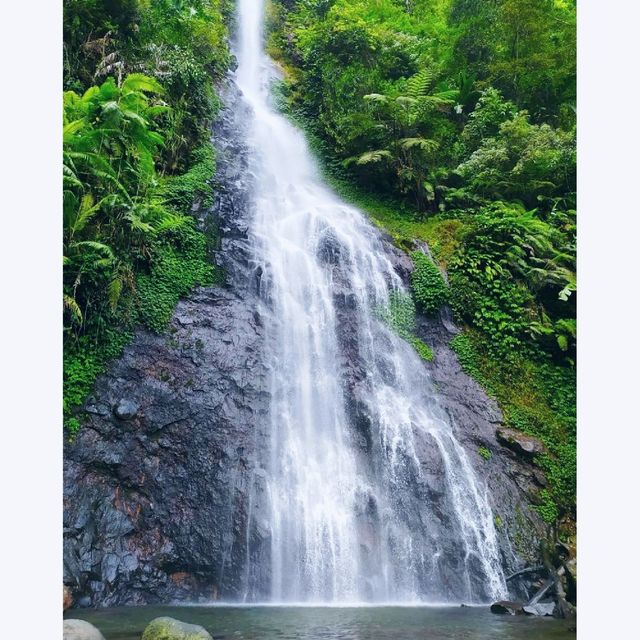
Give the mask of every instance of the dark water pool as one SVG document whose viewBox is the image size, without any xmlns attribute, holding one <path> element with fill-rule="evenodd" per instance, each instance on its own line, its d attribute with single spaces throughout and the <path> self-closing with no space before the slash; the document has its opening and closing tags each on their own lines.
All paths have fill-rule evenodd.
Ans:
<svg viewBox="0 0 640 640">
<path fill-rule="evenodd" d="M 73 610 L 65 616 L 85 619 L 99 628 L 107 640 L 139 640 L 147 623 L 154 618 L 163 615 L 204 626 L 215 639 L 254 640 L 517 640 L 554 640 L 575 639 L 574 622 L 543 618 L 500 616 L 491 614 L 487 608 L 447 607 L 317 607 L 253 606 L 234 607 L 229 606 L 196 607 L 186 606 L 164 606 L 160 607 L 130 607 L 95 610 Z"/>
</svg>

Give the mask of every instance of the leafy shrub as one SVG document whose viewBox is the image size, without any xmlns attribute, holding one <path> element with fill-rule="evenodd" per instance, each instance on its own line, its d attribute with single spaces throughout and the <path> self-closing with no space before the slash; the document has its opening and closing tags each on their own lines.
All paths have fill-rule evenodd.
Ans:
<svg viewBox="0 0 640 640">
<path fill-rule="evenodd" d="M 551 314 L 573 314 L 574 310 L 563 292 L 575 287 L 575 256 L 572 248 L 566 246 L 566 237 L 553 226 L 537 217 L 535 212 L 526 212 L 517 207 L 496 203 L 469 218 L 457 252 L 449 262 L 452 307 L 458 318 L 480 329 L 492 338 L 492 350 L 498 358 L 509 357 L 514 349 L 525 348 L 534 351 L 546 344 L 537 339 L 557 331 L 567 332 L 571 327 L 565 323 L 558 324 Z M 551 345 L 551 353 L 560 357 L 564 341 Z"/>
<path fill-rule="evenodd" d="M 468 182 L 468 189 L 486 198 L 508 200 L 519 200 L 532 207 L 537 205 L 539 196 L 550 197 L 574 192 L 576 176 L 576 139 L 575 130 L 565 132 L 553 128 L 547 124 L 538 125 L 530 124 L 527 112 L 521 112 L 511 119 L 501 123 L 497 136 L 484 139 L 477 150 L 455 170 Z"/>
<path fill-rule="evenodd" d="M 504 100 L 499 91 L 491 87 L 483 91 L 462 132 L 461 139 L 468 154 L 474 151 L 482 144 L 483 139 L 495 137 L 499 132 L 500 127 L 504 122 L 513 118 L 517 112 L 516 106 L 510 101 Z"/>
<path fill-rule="evenodd" d="M 490 460 L 492 456 L 492 452 L 487 448 L 481 445 L 478 449 L 478 454 L 486 461 Z"/>
<path fill-rule="evenodd" d="M 448 300 L 449 296 L 449 291 L 441 273 L 438 268 L 427 255 L 419 251 L 415 251 L 411 255 L 415 268 L 412 274 L 411 279 L 412 290 L 413 296 L 420 310 L 429 315 L 435 315 Z"/>
</svg>

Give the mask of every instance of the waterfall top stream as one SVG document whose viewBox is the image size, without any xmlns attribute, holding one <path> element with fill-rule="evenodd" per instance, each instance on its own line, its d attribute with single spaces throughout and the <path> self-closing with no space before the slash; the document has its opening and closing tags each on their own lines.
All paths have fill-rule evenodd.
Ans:
<svg viewBox="0 0 640 640">
<path fill-rule="evenodd" d="M 408 295 L 375 230 L 359 210 L 343 202 L 324 184 L 302 133 L 272 107 L 269 91 L 277 71 L 263 50 L 263 0 L 238 0 L 237 83 L 252 114 L 247 128 L 251 157 L 253 221 L 249 232 L 266 333 L 271 396 L 269 450 L 261 452 L 268 502 L 269 550 L 250 560 L 267 566 L 269 585 L 251 584 L 251 576 L 261 572 L 247 571 L 246 599 L 276 602 L 338 603 L 385 602 L 485 602 L 507 596 L 493 516 L 486 491 L 454 434 L 454 426 L 439 405 L 436 392 L 417 352 L 386 326 L 381 313 L 396 297 Z M 354 365 L 349 375 L 345 369 L 346 351 Z"/>
</svg>

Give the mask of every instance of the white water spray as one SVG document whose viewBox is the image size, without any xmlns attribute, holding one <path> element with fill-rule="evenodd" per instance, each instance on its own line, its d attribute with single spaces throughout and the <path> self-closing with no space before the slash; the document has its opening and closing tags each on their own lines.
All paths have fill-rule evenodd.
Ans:
<svg viewBox="0 0 640 640">
<path fill-rule="evenodd" d="M 414 349 L 386 328 L 375 311 L 388 304 L 390 292 L 404 292 L 403 286 L 384 250 L 378 234 L 358 210 L 344 203 L 323 182 L 302 134 L 270 105 L 269 88 L 277 74 L 262 44 L 263 0 L 238 0 L 239 47 L 236 81 L 253 113 L 249 129 L 254 193 L 255 216 L 250 234 L 256 262 L 260 267 L 271 373 L 271 450 L 265 454 L 270 505 L 270 600 L 277 602 L 430 602 L 464 598 L 468 603 L 507 595 L 491 511 L 470 464 L 437 405 L 431 384 Z M 366 398 L 367 432 L 358 434 L 345 401 L 344 346 L 340 340 L 340 305 L 347 305 L 353 327 L 352 348 L 364 373 L 358 382 Z M 429 484 L 421 460 L 426 450 L 437 462 L 444 486 L 439 507 L 420 497 Z"/>
</svg>

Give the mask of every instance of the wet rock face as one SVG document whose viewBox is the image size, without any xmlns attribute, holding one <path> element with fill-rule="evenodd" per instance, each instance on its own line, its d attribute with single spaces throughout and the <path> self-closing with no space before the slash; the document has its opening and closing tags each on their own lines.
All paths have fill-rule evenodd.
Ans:
<svg viewBox="0 0 640 640">
<path fill-rule="evenodd" d="M 447 346 L 457 331 L 445 310 L 439 318 L 419 317 L 417 333 L 434 351 L 434 361 L 425 363 L 438 394 L 439 403 L 448 415 L 457 439 L 465 449 L 476 474 L 487 486 L 494 515 L 505 575 L 514 573 L 526 566 L 541 564 L 540 541 L 546 536 L 543 522 L 532 506 L 533 498 L 546 481 L 539 469 L 533 466 L 531 458 L 505 445 L 498 436 L 502 423 L 502 415 L 496 402 L 487 395 L 480 385 L 463 371 L 454 352 Z M 511 595 L 525 600 L 535 591 L 528 576 L 508 582 Z M 488 460 L 478 453 L 480 446 L 492 452 Z"/>
<path fill-rule="evenodd" d="M 260 490 L 253 473 L 256 447 L 260 446 L 268 403 L 262 385 L 266 373 L 260 359 L 262 336 L 261 322 L 245 302 L 228 292 L 206 288 L 179 304 L 168 335 L 158 336 L 142 332 L 97 383 L 91 404 L 115 408 L 113 413 L 91 416 L 74 443 L 65 451 L 65 582 L 71 587 L 76 601 L 87 596 L 91 605 L 105 605 L 240 596 L 242 572 L 250 545 L 244 543 L 251 491 Z M 122 421 L 117 412 L 124 396 L 138 407 L 134 416 Z"/>
</svg>

